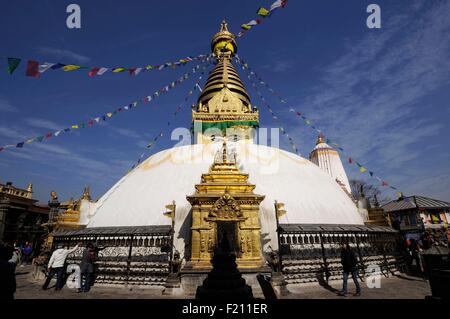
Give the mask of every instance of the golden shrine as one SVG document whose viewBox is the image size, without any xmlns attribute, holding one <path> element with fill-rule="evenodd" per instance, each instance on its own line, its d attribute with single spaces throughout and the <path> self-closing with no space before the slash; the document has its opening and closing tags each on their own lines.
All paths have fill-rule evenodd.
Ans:
<svg viewBox="0 0 450 319">
<path fill-rule="evenodd" d="M 83 193 L 79 199 L 75 200 L 71 198 L 67 201 L 63 203 L 58 207 L 62 212 L 56 215 L 54 219 L 55 224 L 54 228 L 55 230 L 62 229 L 78 229 L 86 227 L 80 223 L 80 209 L 82 200 L 86 200 L 91 201 L 90 191 L 89 187 L 84 187 Z M 57 195 L 55 193 L 52 198 Z"/>
<path fill-rule="evenodd" d="M 243 268 L 257 268 L 264 265 L 261 243 L 261 228 L 259 216 L 260 204 L 264 197 L 253 192 L 256 186 L 248 182 L 248 174 L 242 173 L 236 163 L 235 153 L 229 153 L 225 141 L 223 147 L 216 155 L 214 162 L 211 166 L 208 173 L 202 174 L 201 183 L 195 186 L 195 194 L 186 197 L 192 206 L 191 249 L 191 259 L 188 267 L 197 268 L 209 268 L 214 249 L 221 241 L 226 241 L 231 251 L 236 253 L 238 267 Z"/>
</svg>

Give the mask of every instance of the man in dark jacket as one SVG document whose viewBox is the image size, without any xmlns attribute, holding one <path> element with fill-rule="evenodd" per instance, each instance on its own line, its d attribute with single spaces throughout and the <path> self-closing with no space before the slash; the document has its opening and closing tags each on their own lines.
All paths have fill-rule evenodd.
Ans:
<svg viewBox="0 0 450 319">
<path fill-rule="evenodd" d="M 352 278 L 355 284 L 356 288 L 356 292 L 354 296 L 361 296 L 361 288 L 358 279 L 357 260 L 348 242 L 341 244 L 341 261 L 343 268 L 343 288 L 339 295 L 343 296 L 347 296 L 347 283 L 350 272 L 352 274 Z"/>
<path fill-rule="evenodd" d="M 14 299 L 14 294 L 16 290 L 15 269 L 15 265 L 7 261 L 12 257 L 11 250 L 4 246 L 0 244 L 0 299 Z"/>
<path fill-rule="evenodd" d="M 97 257 L 98 252 L 105 248 L 101 248 L 95 247 L 92 243 L 88 243 L 86 248 L 84 249 L 82 259 L 80 266 L 81 278 L 81 292 L 89 292 L 93 279 L 94 271 L 94 264 Z"/>
</svg>

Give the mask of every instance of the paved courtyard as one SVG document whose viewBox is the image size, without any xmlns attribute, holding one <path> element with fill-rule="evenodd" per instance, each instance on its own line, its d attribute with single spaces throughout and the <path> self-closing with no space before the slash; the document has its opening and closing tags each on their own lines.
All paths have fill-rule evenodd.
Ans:
<svg viewBox="0 0 450 319">
<path fill-rule="evenodd" d="M 420 278 L 407 276 L 403 274 L 399 274 L 388 278 L 381 278 L 381 288 L 368 288 L 365 283 L 362 283 L 363 294 L 359 297 L 353 297 L 352 294 L 355 290 L 353 282 L 349 279 L 349 291 L 350 293 L 348 297 L 341 297 L 336 294 L 337 290 L 341 288 L 341 281 L 331 282 L 329 286 L 323 286 L 316 284 L 300 285 L 293 285 L 288 287 L 291 293 L 285 298 L 292 299 L 326 299 L 331 298 L 352 299 L 422 299 L 431 294 L 428 282 Z M 23 267 L 18 267 L 16 272 L 17 288 L 15 299 L 106 299 L 110 298 L 119 299 L 137 299 L 186 298 L 185 296 L 174 297 L 162 295 L 163 287 L 144 288 L 128 287 L 124 286 L 104 287 L 96 286 L 88 293 L 77 293 L 76 290 L 65 287 L 60 291 L 56 291 L 53 289 L 41 290 L 42 280 L 37 281 L 32 277 L 32 266 L 27 266 Z M 187 298 L 193 298 L 193 296 L 188 296 Z"/>
</svg>

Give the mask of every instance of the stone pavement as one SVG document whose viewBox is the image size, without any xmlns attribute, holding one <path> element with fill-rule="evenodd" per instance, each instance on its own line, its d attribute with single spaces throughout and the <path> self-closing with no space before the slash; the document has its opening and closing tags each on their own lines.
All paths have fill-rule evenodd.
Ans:
<svg viewBox="0 0 450 319">
<path fill-rule="evenodd" d="M 417 277 L 413 277 L 400 273 L 387 278 L 382 276 L 380 288 L 368 288 L 365 282 L 361 283 L 362 295 L 358 297 L 352 295 L 356 290 L 351 275 L 348 281 L 348 290 L 349 294 L 345 297 L 340 296 L 336 293 L 342 288 L 342 281 L 336 281 L 330 282 L 328 286 L 321 286 L 317 284 L 311 284 L 300 286 L 287 286 L 291 294 L 285 297 L 288 299 L 348 299 L 423 299 L 427 296 L 431 296 L 431 290 L 428 281 Z"/>
<path fill-rule="evenodd" d="M 289 285 L 288 288 L 291 293 L 284 298 L 293 299 L 327 299 L 331 298 L 350 299 L 422 299 L 431 294 L 428 282 L 420 278 L 407 276 L 403 274 L 399 274 L 388 278 L 382 278 L 381 283 L 381 288 L 375 288 L 369 289 L 364 282 L 362 285 L 363 292 L 361 297 L 353 297 L 352 294 L 355 290 L 353 282 L 349 278 L 349 291 L 350 293 L 348 297 L 341 297 L 336 294 L 337 290 L 341 288 L 342 282 L 339 281 L 331 282 L 329 286 L 324 287 L 317 284 L 299 285 Z M 157 299 L 180 298 L 192 298 L 192 296 L 187 297 L 183 296 L 176 297 L 162 295 L 162 287 L 156 287 L 143 288 L 120 286 L 109 287 L 101 286 L 94 286 L 89 293 L 77 293 L 76 289 L 71 289 L 64 287 L 61 291 L 57 291 L 50 289 L 44 291 L 40 289 L 44 281 L 37 281 L 32 277 L 32 266 L 17 267 L 16 274 L 17 288 L 15 296 L 16 299 L 108 299 L 112 298 L 117 299 Z"/>
</svg>

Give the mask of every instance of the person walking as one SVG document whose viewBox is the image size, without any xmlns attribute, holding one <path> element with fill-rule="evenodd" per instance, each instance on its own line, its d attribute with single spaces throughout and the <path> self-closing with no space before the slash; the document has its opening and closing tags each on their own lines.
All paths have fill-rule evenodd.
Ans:
<svg viewBox="0 0 450 319">
<path fill-rule="evenodd" d="M 48 274 L 45 282 L 42 288 L 44 290 L 46 290 L 51 280 L 56 274 L 57 278 L 56 287 L 55 285 L 55 290 L 61 290 L 64 285 L 64 279 L 63 281 L 64 273 L 64 267 L 65 261 L 68 255 L 72 253 L 78 248 L 80 244 L 77 244 L 74 248 L 70 249 L 65 248 L 61 245 L 56 246 L 58 247 L 53 253 L 50 258 L 48 265 Z"/>
<path fill-rule="evenodd" d="M 346 242 L 341 244 L 341 261 L 343 269 L 343 289 L 339 293 L 340 296 L 346 296 L 348 292 L 347 287 L 347 283 L 349 275 L 351 274 L 356 287 L 356 292 L 354 296 L 361 296 L 361 288 L 358 279 L 357 260 L 355 255 L 351 249 L 349 244 L 350 243 Z"/>
</svg>

